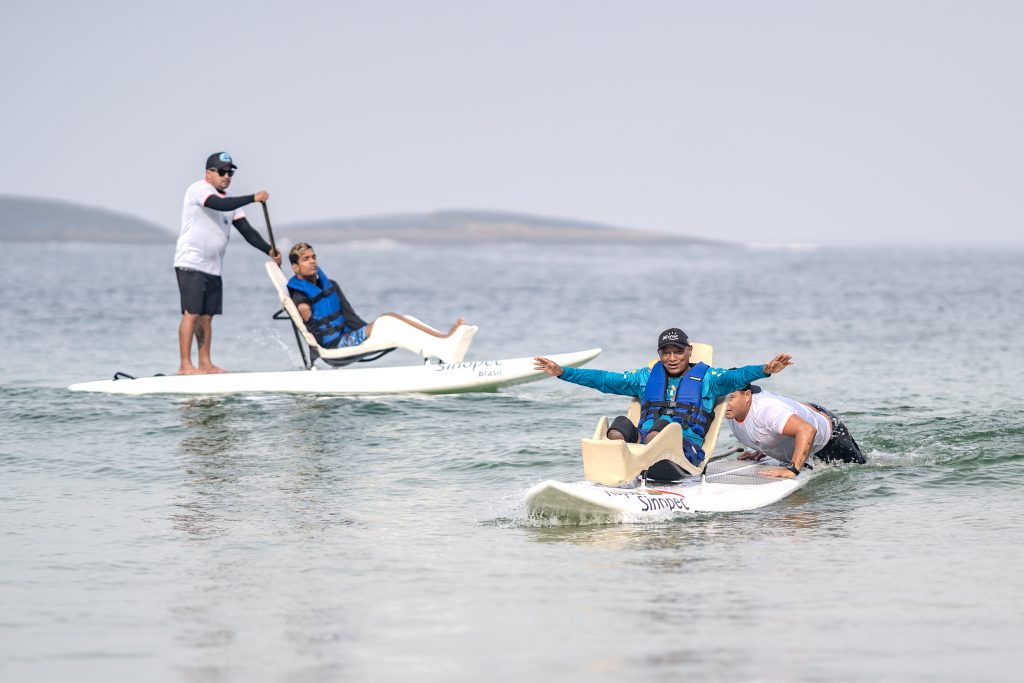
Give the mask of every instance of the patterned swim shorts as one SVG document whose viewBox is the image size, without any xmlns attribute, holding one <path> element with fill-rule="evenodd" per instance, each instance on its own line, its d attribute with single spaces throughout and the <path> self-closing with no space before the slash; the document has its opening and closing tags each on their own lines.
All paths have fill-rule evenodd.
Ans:
<svg viewBox="0 0 1024 683">
<path fill-rule="evenodd" d="M 339 338 L 333 348 L 344 348 L 357 346 L 365 342 L 366 338 L 366 327 L 364 326 L 343 335 Z"/>
</svg>

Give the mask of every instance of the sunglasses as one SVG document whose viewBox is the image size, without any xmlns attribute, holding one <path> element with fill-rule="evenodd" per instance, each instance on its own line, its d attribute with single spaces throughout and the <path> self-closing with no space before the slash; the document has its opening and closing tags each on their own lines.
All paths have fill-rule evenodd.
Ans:
<svg viewBox="0 0 1024 683">
<path fill-rule="evenodd" d="M 219 176 L 222 177 L 226 175 L 232 178 L 236 170 L 232 169 L 208 169 L 211 170 L 216 170 Z"/>
</svg>

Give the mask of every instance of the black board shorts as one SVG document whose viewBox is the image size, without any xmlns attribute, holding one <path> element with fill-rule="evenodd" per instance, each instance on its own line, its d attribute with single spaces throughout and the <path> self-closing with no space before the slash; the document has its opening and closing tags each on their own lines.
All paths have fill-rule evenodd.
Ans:
<svg viewBox="0 0 1024 683">
<path fill-rule="evenodd" d="M 222 313 L 222 277 L 191 269 L 175 267 L 180 294 L 181 312 L 198 315 L 216 315 Z"/>
<path fill-rule="evenodd" d="M 840 461 L 850 463 L 864 464 L 868 461 L 845 425 L 838 416 L 822 406 L 815 404 L 807 404 L 827 417 L 832 422 L 832 436 L 823 448 L 813 455 L 826 462 Z"/>
</svg>

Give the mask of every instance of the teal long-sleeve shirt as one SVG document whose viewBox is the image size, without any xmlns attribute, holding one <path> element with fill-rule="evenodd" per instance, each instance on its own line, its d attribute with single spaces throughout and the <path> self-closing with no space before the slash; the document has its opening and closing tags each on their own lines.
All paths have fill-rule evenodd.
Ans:
<svg viewBox="0 0 1024 683">
<path fill-rule="evenodd" d="M 563 373 L 559 378 L 568 382 L 596 389 L 604 393 L 636 397 L 642 399 L 651 371 L 649 366 L 623 372 L 613 372 L 593 369 L 565 367 Z M 702 381 L 702 407 L 709 411 L 713 410 L 715 399 L 739 389 L 754 381 L 768 376 L 764 371 L 763 365 L 751 365 L 733 369 L 709 368 Z M 669 377 L 666 383 L 666 393 L 665 400 L 674 400 L 680 379 Z M 684 439 L 701 447 L 704 440 L 687 427 L 684 431 Z M 640 426 L 642 430 L 648 430 L 654 423 L 653 417 Z"/>
</svg>

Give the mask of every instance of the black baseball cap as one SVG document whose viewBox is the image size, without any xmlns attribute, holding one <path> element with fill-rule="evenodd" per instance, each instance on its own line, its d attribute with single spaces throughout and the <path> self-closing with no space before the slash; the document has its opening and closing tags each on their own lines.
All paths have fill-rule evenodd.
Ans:
<svg viewBox="0 0 1024 683">
<path fill-rule="evenodd" d="M 237 169 L 237 166 L 233 162 L 231 155 L 226 152 L 219 152 L 213 154 L 208 157 L 205 168 L 210 169 Z"/>
<path fill-rule="evenodd" d="M 664 346 L 674 345 L 685 349 L 689 344 L 687 334 L 680 329 L 676 328 L 670 328 L 659 334 L 657 349 L 660 351 Z"/>
</svg>

